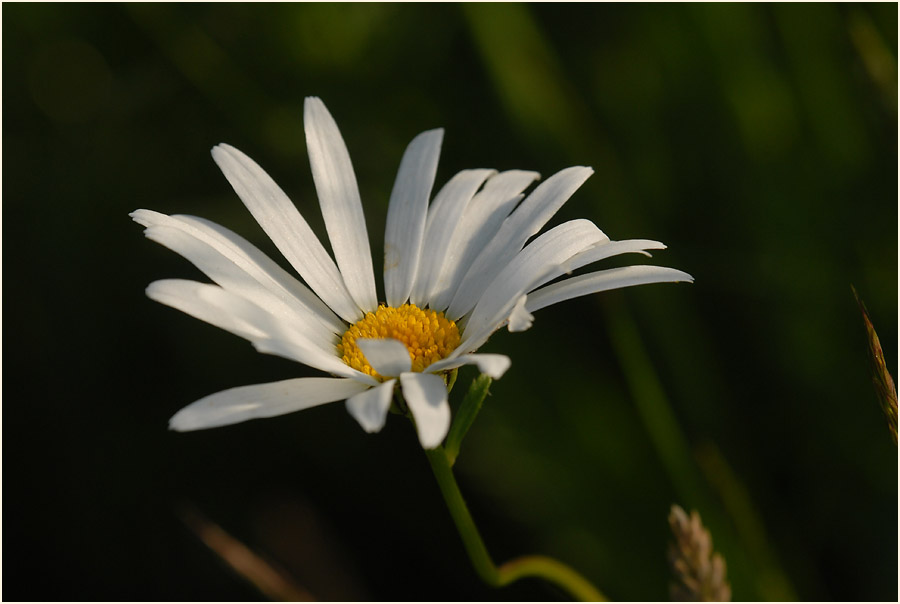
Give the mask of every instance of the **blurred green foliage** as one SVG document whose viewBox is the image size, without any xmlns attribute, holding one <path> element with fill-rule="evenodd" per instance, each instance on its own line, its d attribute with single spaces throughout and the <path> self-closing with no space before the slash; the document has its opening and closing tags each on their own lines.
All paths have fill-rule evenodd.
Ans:
<svg viewBox="0 0 900 604">
<path fill-rule="evenodd" d="M 167 433 L 166 418 L 196 397 L 233 386 L 314 374 L 304 367 L 257 354 L 234 337 L 145 299 L 142 289 L 155 278 L 199 276 L 187 262 L 143 239 L 126 214 L 139 207 L 204 216 L 241 233 L 279 258 L 206 154 L 215 143 L 230 142 L 265 166 L 324 238 L 303 141 L 301 102 L 307 94 L 323 97 L 341 128 L 354 162 L 378 259 L 390 187 L 405 144 L 417 133 L 441 125 L 447 129 L 438 182 L 467 167 L 538 169 L 545 177 L 568 165 L 591 165 L 597 172 L 553 221 L 589 217 L 613 238 L 652 237 L 670 245 L 653 262 L 689 271 L 696 284 L 652 286 L 575 300 L 540 312 L 530 332 L 495 335 L 487 349 L 512 355 L 512 370 L 494 384 L 454 468 L 495 560 L 535 551 L 556 556 L 580 570 L 614 599 L 665 599 L 667 514 L 672 502 L 698 509 L 725 559 L 735 599 L 892 600 L 897 597 L 897 454 L 873 402 L 864 338 L 849 286 L 855 284 L 879 333 L 889 369 L 897 364 L 897 4 L 689 4 L 683 5 L 349 4 L 7 4 L 3 6 L 4 500 L 5 597 L 13 600 L 258 599 L 251 586 L 230 574 L 177 520 L 176 508 L 187 501 L 277 563 L 320 599 L 428 600 L 551 599 L 561 595 L 536 580 L 493 592 L 477 582 L 409 425 L 394 416 L 380 435 L 366 436 L 338 404 L 290 416 L 188 435 Z M 475 375 L 461 370 L 457 398 Z"/>
</svg>

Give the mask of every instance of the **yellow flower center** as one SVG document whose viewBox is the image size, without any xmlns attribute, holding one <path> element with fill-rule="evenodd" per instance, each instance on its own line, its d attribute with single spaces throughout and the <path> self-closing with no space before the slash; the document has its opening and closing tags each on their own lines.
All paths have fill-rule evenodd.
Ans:
<svg viewBox="0 0 900 604">
<path fill-rule="evenodd" d="M 343 334 L 341 343 L 337 345 L 338 354 L 347 365 L 377 379 L 384 379 L 369 364 L 355 342 L 359 338 L 385 339 L 392 338 L 403 343 L 409 351 L 414 372 L 420 372 L 433 363 L 446 357 L 460 344 L 460 334 L 455 322 L 447 319 L 442 312 L 436 312 L 429 309 L 423 310 L 412 304 L 404 304 L 396 308 L 380 305 L 376 312 L 369 312 Z"/>
</svg>

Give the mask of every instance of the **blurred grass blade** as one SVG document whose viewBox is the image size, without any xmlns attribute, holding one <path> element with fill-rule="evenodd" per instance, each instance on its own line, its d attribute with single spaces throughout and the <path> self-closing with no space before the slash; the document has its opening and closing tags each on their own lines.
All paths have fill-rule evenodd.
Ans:
<svg viewBox="0 0 900 604">
<path fill-rule="evenodd" d="M 505 108 L 510 111 L 514 122 L 527 125 L 529 134 L 539 140 L 583 139 L 583 111 L 570 111 L 573 95 L 565 79 L 559 76 L 559 62 L 545 41 L 528 8 L 518 4 L 464 3 L 461 7 L 467 19 L 474 38 Z M 495 26 L 502 21 L 503 27 Z"/>
<path fill-rule="evenodd" d="M 211 106 L 217 108 L 233 127 L 240 127 L 247 138 L 268 145 L 276 145 L 281 152 L 290 155 L 298 153 L 296 140 L 304 138 L 301 114 L 298 108 L 302 103 L 285 104 L 271 97 L 255 78 L 244 71 L 239 62 L 202 27 L 202 21 L 186 18 L 185 13 L 173 5 L 141 3 L 123 5 L 124 10 L 158 47 L 185 79 L 206 97 Z"/>
<path fill-rule="evenodd" d="M 271 600 L 291 602 L 298 601 L 316 601 L 309 592 L 295 585 L 292 581 L 261 557 L 190 505 L 185 505 L 179 511 L 179 515 L 187 527 L 208 547 L 235 572 L 250 582 L 265 596 Z"/>
<path fill-rule="evenodd" d="M 679 495 L 693 507 L 703 509 L 705 514 L 713 508 L 693 461 L 687 439 L 681 429 L 628 309 L 622 304 L 613 309 L 607 303 L 604 307 L 607 329 L 614 349 L 622 365 L 622 370 L 637 409 L 660 459 Z"/>
<path fill-rule="evenodd" d="M 726 565 L 721 555 L 713 551 L 711 535 L 703 526 L 699 515 L 694 509 L 689 517 L 681 507 L 673 505 L 668 519 L 674 538 L 669 549 L 669 562 L 675 580 L 670 586 L 670 593 L 672 601 L 714 601 L 723 602 L 731 600 L 731 589 L 726 577 Z"/>
<path fill-rule="evenodd" d="M 879 90 L 886 106 L 890 110 L 896 115 L 898 98 L 897 93 L 897 67 L 896 62 L 887 45 L 870 18 L 860 10 L 854 10 L 849 17 L 849 28 L 852 41 L 861 58 L 866 71 Z"/>
<path fill-rule="evenodd" d="M 869 348 L 869 354 L 872 367 L 872 377 L 879 403 L 884 413 L 893 440 L 896 446 L 898 440 L 897 430 L 898 420 L 898 406 L 897 391 L 892 377 L 887 369 L 881 345 L 875 329 L 870 320 L 865 306 L 859 297 L 854 287 L 851 284 L 851 289 L 859 307 L 865 326 Z"/>
<path fill-rule="evenodd" d="M 611 306 L 611 301 L 604 306 L 607 327 L 612 344 L 621 363 L 624 375 L 637 408 L 661 462 L 680 497 L 694 508 L 702 510 L 708 522 L 728 544 L 734 541 L 732 523 L 734 510 L 729 508 L 726 500 L 725 511 L 710 493 L 709 486 L 716 486 L 705 476 L 701 476 L 692 454 L 688 440 L 681 428 L 630 313 L 624 305 Z M 792 600 L 795 593 L 784 572 L 777 566 L 766 548 L 751 547 L 742 540 L 747 535 L 739 535 L 743 547 L 732 553 L 739 557 L 751 555 L 745 562 L 760 572 L 753 583 L 760 595 L 775 600 Z"/>
<path fill-rule="evenodd" d="M 489 376 L 482 374 L 473 380 L 468 391 L 457 412 L 446 441 L 445 451 L 450 465 L 454 464 L 459 452 L 462 441 L 478 414 L 487 395 L 492 380 Z"/>
<path fill-rule="evenodd" d="M 797 597 L 789 580 L 779 563 L 776 553 L 772 548 L 763 519 L 754 505 L 753 498 L 715 444 L 707 443 L 695 449 L 695 456 L 708 482 L 715 489 L 724 505 L 726 511 L 734 526 L 741 541 L 750 554 L 755 567 L 754 571 L 755 581 L 762 599 L 769 601 L 796 601 Z"/>
</svg>

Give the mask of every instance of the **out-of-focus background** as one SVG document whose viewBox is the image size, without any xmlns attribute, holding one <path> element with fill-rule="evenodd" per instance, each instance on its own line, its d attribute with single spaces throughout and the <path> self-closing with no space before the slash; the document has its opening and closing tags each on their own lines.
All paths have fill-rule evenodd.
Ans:
<svg viewBox="0 0 900 604">
<path fill-rule="evenodd" d="M 156 278 L 200 278 L 190 263 L 144 238 L 126 214 L 137 208 L 203 216 L 238 231 L 284 263 L 208 156 L 212 145 L 228 141 L 264 165 L 325 239 L 301 131 L 303 97 L 322 96 L 343 131 L 360 183 L 378 271 L 387 201 L 401 153 L 415 133 L 446 127 L 438 185 L 463 168 L 534 169 L 545 177 L 569 165 L 590 165 L 597 171 L 551 223 L 589 217 L 614 239 L 653 238 L 669 244 L 652 262 L 689 271 L 697 283 L 649 286 L 584 298 L 540 311 L 526 334 L 497 333 L 486 348 L 511 355 L 513 368 L 495 385 L 456 465 L 459 480 L 495 560 L 532 552 L 556 556 L 580 570 L 615 600 L 668 598 L 667 515 L 672 503 L 699 510 L 727 564 L 735 600 L 894 600 L 897 596 L 897 456 L 872 388 L 864 334 L 851 283 L 867 305 L 893 371 L 897 366 L 897 4 L 664 5 L 8 4 L 3 6 L 3 596 L 9 600 L 253 600 L 264 596 L 208 550 L 183 520 L 198 512 L 258 553 L 317 599 L 424 600 L 556 599 L 563 594 L 535 579 L 499 591 L 483 587 L 469 565 L 410 424 L 396 415 L 379 435 L 366 435 L 338 403 L 283 417 L 190 434 L 168 433 L 166 420 L 185 404 L 220 389 L 317 373 L 254 351 L 246 342 L 147 299 L 143 288 Z M 462 371 L 454 402 L 474 375 Z"/>
</svg>

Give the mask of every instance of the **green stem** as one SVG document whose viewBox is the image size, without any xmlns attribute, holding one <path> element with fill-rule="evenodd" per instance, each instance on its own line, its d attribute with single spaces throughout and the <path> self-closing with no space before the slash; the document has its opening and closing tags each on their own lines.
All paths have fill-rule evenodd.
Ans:
<svg viewBox="0 0 900 604">
<path fill-rule="evenodd" d="M 525 556 L 514 559 L 498 567 L 494 563 L 487 550 L 459 489 L 446 454 L 442 447 L 425 451 L 443 496 L 463 542 L 465 548 L 478 575 L 488 584 L 494 587 L 505 586 L 524 577 L 540 577 L 560 587 L 574 598 L 583 601 L 607 601 L 604 595 L 581 575 L 566 565 L 554 559 L 544 556 Z"/>
</svg>

